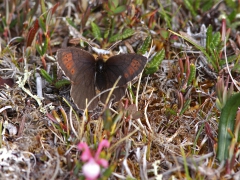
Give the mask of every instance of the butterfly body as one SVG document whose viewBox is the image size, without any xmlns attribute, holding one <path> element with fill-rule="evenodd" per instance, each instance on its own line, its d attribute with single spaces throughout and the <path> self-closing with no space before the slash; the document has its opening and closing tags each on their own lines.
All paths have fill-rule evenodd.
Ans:
<svg viewBox="0 0 240 180">
<path fill-rule="evenodd" d="M 105 76 L 106 68 L 106 63 L 102 60 L 104 59 L 97 59 L 95 66 L 96 72 L 96 80 L 95 82 L 97 87 L 99 91 L 103 91 L 105 89 L 103 88 L 107 86 L 106 83 L 107 85 L 106 79 L 107 77 Z"/>
<path fill-rule="evenodd" d="M 147 61 L 146 57 L 136 54 L 123 54 L 110 57 L 106 62 L 101 58 L 96 59 L 88 52 L 78 48 L 73 47 L 69 47 L 64 49 L 59 49 L 57 53 L 57 60 L 59 65 L 64 72 L 66 76 L 70 79 L 72 84 L 71 91 L 71 96 L 74 102 L 78 107 L 80 109 L 84 109 L 86 106 L 86 98 L 89 102 L 96 94 L 95 85 L 99 91 L 102 91 L 113 87 L 114 84 L 119 77 L 121 77 L 117 85 L 120 88 L 116 88 L 113 92 L 116 101 L 121 99 L 123 95 L 124 97 L 127 82 L 131 81 L 135 77 L 143 70 Z M 89 109 L 94 109 L 98 102 L 97 98 L 90 104 Z M 107 99 L 108 93 L 104 93 L 100 98 L 103 103 Z"/>
</svg>

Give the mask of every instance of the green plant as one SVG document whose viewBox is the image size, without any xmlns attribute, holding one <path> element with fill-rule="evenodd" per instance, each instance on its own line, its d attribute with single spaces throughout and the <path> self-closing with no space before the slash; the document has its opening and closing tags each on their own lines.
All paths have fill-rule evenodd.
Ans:
<svg viewBox="0 0 240 180">
<path fill-rule="evenodd" d="M 121 13 L 126 10 L 126 4 L 125 6 L 126 2 L 122 2 L 122 3 L 121 5 L 119 0 L 111 0 L 109 1 L 104 1 L 104 2 L 103 6 L 106 12 L 107 12 L 109 17 L 113 15 L 116 15 Z"/>
<path fill-rule="evenodd" d="M 71 83 L 70 81 L 65 79 L 59 80 L 57 82 L 56 77 L 54 74 L 54 77 L 52 77 L 43 69 L 41 69 L 40 72 L 44 79 L 48 82 L 53 85 L 57 88 L 59 89 L 60 88 L 66 85 L 72 84 Z M 55 74 L 57 73 L 53 73 Z"/>
<path fill-rule="evenodd" d="M 43 13 L 37 20 L 36 19 L 32 28 L 30 28 L 30 29 L 27 36 L 27 47 L 32 46 L 32 43 L 34 43 L 34 45 L 37 51 L 40 55 L 44 69 L 46 69 L 46 66 L 45 55 L 47 52 L 47 50 L 50 50 L 50 42 L 52 31 L 52 17 L 56 10 L 59 4 L 60 3 L 55 4 L 52 8 L 47 11 L 46 9 L 43 1 L 41 1 L 41 5 Z"/>
<path fill-rule="evenodd" d="M 213 7 L 214 3 L 214 1 L 210 1 L 204 0 L 205 1 L 197 0 L 184 0 L 184 2 L 183 0 L 184 4 L 186 7 L 191 13 L 193 17 L 196 17 L 198 13 L 199 9 L 200 9 L 204 12 L 205 12 L 209 10 Z"/>
<path fill-rule="evenodd" d="M 236 123 L 238 124 L 239 127 L 239 119 L 237 122 L 235 121 L 238 108 L 240 105 L 240 93 L 238 93 L 233 95 L 226 101 L 226 102 L 225 106 L 222 109 L 219 123 L 218 134 L 218 140 L 217 157 L 220 162 L 224 161 L 228 159 L 230 154 L 229 155 L 229 150 L 232 139 L 234 138 L 239 140 L 239 137 L 234 137 L 233 133 L 235 130 Z"/>
<path fill-rule="evenodd" d="M 56 111 L 54 110 L 53 109 L 51 114 L 49 113 L 46 114 L 47 116 L 51 121 L 55 127 L 56 129 L 53 131 L 57 131 L 55 130 L 59 131 L 55 133 L 57 133 L 60 132 L 62 136 L 63 136 L 65 140 L 68 140 L 70 136 L 70 130 L 69 121 L 66 113 L 64 109 L 62 107 L 60 108 L 62 120 Z"/>
<path fill-rule="evenodd" d="M 219 32 L 213 34 L 211 27 L 210 25 L 207 32 L 207 43 L 206 48 L 199 45 L 195 42 L 187 37 L 184 36 L 170 30 L 169 31 L 174 34 L 182 38 L 188 42 L 195 46 L 195 48 L 199 49 L 206 57 L 209 63 L 213 66 L 214 70 L 218 72 L 219 70 L 219 64 L 221 48 L 222 44 L 221 43 L 221 37 Z"/>
<path fill-rule="evenodd" d="M 218 78 L 217 80 L 216 89 L 217 97 L 216 101 L 216 105 L 219 110 L 223 110 L 222 109 L 225 105 L 228 99 L 232 96 L 233 92 L 233 84 L 232 82 L 229 88 L 228 87 L 229 81 L 229 77 L 228 77 L 226 82 L 225 83 L 224 85 L 224 78 Z"/>
<path fill-rule="evenodd" d="M 165 56 L 165 51 L 163 48 L 162 50 L 156 53 L 156 54 L 151 61 L 147 64 L 145 69 L 144 72 L 145 75 L 149 74 L 153 74 L 153 73 L 157 72 L 158 68 L 159 70 L 159 65 L 160 65 Z"/>
</svg>

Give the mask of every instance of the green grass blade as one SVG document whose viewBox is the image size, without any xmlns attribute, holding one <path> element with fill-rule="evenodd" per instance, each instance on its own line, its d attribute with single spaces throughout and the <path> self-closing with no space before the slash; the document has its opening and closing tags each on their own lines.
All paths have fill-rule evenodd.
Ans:
<svg viewBox="0 0 240 180">
<path fill-rule="evenodd" d="M 226 103 L 222 110 L 220 118 L 218 133 L 218 142 L 217 155 L 217 159 L 220 161 L 226 160 L 229 156 L 229 149 L 232 137 L 230 135 L 228 131 L 228 129 L 232 132 L 234 132 L 235 121 L 236 115 L 238 108 L 240 105 L 240 93 L 237 93 L 229 98 Z"/>
<path fill-rule="evenodd" d="M 48 82 L 52 84 L 53 83 L 53 79 L 44 69 L 40 69 L 40 72 L 44 79 Z"/>
</svg>

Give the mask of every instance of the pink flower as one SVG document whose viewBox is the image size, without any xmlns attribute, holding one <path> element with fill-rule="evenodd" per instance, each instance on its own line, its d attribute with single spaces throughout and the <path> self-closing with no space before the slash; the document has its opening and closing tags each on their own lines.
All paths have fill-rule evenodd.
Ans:
<svg viewBox="0 0 240 180">
<path fill-rule="evenodd" d="M 102 140 L 99 144 L 99 145 L 94 157 L 93 157 L 91 153 L 88 145 L 84 142 L 78 144 L 78 149 L 81 151 L 83 151 L 81 157 L 80 157 L 82 161 L 86 162 L 83 166 L 82 170 L 84 175 L 87 179 L 88 180 L 95 180 L 100 174 L 100 166 L 107 168 L 108 166 L 108 161 L 104 159 L 99 158 L 99 156 L 101 152 L 104 147 L 109 147 L 110 145 L 109 141 L 107 140 Z"/>
</svg>

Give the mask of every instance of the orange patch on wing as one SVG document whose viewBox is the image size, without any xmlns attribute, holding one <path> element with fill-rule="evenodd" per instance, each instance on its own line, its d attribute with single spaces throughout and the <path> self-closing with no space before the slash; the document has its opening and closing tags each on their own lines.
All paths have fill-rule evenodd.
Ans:
<svg viewBox="0 0 240 180">
<path fill-rule="evenodd" d="M 137 61 L 139 60 L 133 59 L 130 65 L 127 69 L 125 73 L 124 72 L 124 77 L 127 79 L 133 76 L 134 76 L 134 75 L 139 73 L 139 69 L 141 66 L 141 64 Z"/>
<path fill-rule="evenodd" d="M 72 73 L 70 74 L 75 74 L 76 70 L 75 71 L 74 63 L 72 55 L 72 53 L 64 52 L 63 55 L 63 62 L 64 64 L 67 69 L 68 70 Z"/>
</svg>

